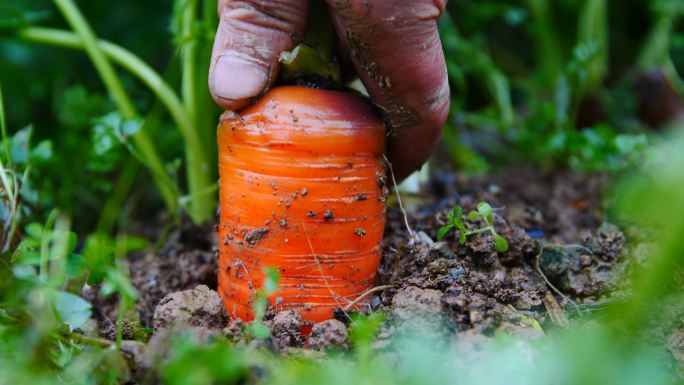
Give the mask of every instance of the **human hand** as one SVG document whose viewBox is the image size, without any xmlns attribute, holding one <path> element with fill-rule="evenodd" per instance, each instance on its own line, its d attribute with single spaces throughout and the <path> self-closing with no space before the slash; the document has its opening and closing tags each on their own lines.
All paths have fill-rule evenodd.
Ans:
<svg viewBox="0 0 684 385">
<path fill-rule="evenodd" d="M 388 145 L 387 152 L 397 178 L 402 179 L 420 167 L 429 157 L 439 140 L 448 113 L 450 101 L 446 67 L 435 19 L 444 11 L 446 1 L 426 0 L 407 2 L 395 0 L 379 1 L 357 0 L 327 0 L 331 16 L 343 48 L 351 60 L 355 70 L 392 133 Z M 209 87 L 214 100 L 224 109 L 237 110 L 249 103 L 250 99 L 261 95 L 274 83 L 278 73 L 280 52 L 292 50 L 304 32 L 308 8 L 308 0 L 258 0 L 248 1 L 218 0 L 220 20 L 214 44 L 209 77 Z"/>
</svg>

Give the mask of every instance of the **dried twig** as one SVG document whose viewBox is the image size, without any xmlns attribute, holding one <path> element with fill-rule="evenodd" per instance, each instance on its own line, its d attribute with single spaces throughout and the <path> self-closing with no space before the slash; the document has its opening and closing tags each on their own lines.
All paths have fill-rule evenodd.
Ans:
<svg viewBox="0 0 684 385">
<path fill-rule="evenodd" d="M 370 289 L 364 292 L 358 296 L 358 297 L 348 304 L 343 308 L 342 309 L 345 313 L 350 310 L 350 309 L 364 298 L 371 294 L 376 292 L 385 290 L 394 287 L 394 285 L 380 285 L 382 286 L 377 286 Z"/>
<path fill-rule="evenodd" d="M 387 165 L 391 176 L 400 209 L 403 215 L 404 221 L 408 232 L 411 240 L 417 239 L 414 234 L 410 227 L 407 214 L 403 206 L 402 200 L 399 191 L 396 180 L 393 170 L 392 165 L 383 153 L 383 158 Z"/>
<path fill-rule="evenodd" d="M 580 309 L 578 305 L 574 301 L 564 294 L 557 288 L 552 284 L 548 278 L 543 272 L 540 267 L 540 257 L 544 249 L 548 245 L 541 245 L 540 250 L 535 259 L 535 268 L 538 273 L 545 281 L 548 287 L 554 291 L 558 295 L 569 303 L 571 303 L 576 310 L 581 319 L 582 318 L 582 314 Z"/>
</svg>

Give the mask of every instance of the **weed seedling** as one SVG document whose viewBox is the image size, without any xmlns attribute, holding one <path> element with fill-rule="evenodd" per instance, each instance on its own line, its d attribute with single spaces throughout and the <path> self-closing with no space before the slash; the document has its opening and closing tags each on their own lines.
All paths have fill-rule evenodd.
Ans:
<svg viewBox="0 0 684 385">
<path fill-rule="evenodd" d="M 485 202 L 479 202 L 477 205 L 477 210 L 470 211 L 467 215 L 467 219 L 472 222 L 481 217 L 487 226 L 473 230 L 468 229 L 464 223 L 463 208 L 458 205 L 448 215 L 448 223 L 439 229 L 438 234 L 438 240 L 441 240 L 450 231 L 454 229 L 458 231 L 460 245 L 464 245 L 468 236 L 475 234 L 486 232 L 491 232 L 495 242 L 495 247 L 498 252 L 504 252 L 508 250 L 508 242 L 496 232 L 493 225 L 492 214 L 492 206 Z"/>
<path fill-rule="evenodd" d="M 246 330 L 249 335 L 256 339 L 264 339 L 270 337 L 270 331 L 264 322 L 263 322 L 268 305 L 268 297 L 276 292 L 280 275 L 279 271 L 274 268 L 268 267 L 264 269 L 266 277 L 262 288 L 256 292 L 256 300 L 254 303 L 253 309 L 255 314 L 254 320 L 247 325 Z"/>
</svg>

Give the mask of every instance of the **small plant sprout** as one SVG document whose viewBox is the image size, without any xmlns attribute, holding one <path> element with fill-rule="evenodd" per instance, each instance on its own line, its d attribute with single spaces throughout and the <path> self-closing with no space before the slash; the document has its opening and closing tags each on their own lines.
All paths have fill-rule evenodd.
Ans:
<svg viewBox="0 0 684 385">
<path fill-rule="evenodd" d="M 452 230 L 457 230 L 459 235 L 459 244 L 464 245 L 468 236 L 485 232 L 491 232 L 495 242 L 495 247 L 498 252 L 506 252 L 508 249 L 508 242 L 501 236 L 497 233 L 493 225 L 492 210 L 491 205 L 485 202 L 479 202 L 477 205 L 477 210 L 471 210 L 467 215 L 467 219 L 472 222 L 480 216 L 487 226 L 473 230 L 468 229 L 464 223 L 463 208 L 458 205 L 448 215 L 448 223 L 439 229 L 438 234 L 438 240 L 442 240 L 447 233 Z"/>
<path fill-rule="evenodd" d="M 263 321 L 268 305 L 268 297 L 275 293 L 277 289 L 280 273 L 278 269 L 271 267 L 264 267 L 265 280 L 262 288 L 256 292 L 255 297 L 256 297 L 253 308 L 254 312 L 254 320 L 248 324 L 246 330 L 249 335 L 256 339 L 264 339 L 270 337 L 270 331 Z"/>
</svg>

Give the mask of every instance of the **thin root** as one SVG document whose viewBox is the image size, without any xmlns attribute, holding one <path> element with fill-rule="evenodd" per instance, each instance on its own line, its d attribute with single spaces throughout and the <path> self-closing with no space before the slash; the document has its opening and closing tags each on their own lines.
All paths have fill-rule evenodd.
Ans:
<svg viewBox="0 0 684 385">
<path fill-rule="evenodd" d="M 371 294 L 376 292 L 385 290 L 394 287 L 394 285 L 380 285 L 382 286 L 377 286 L 370 289 L 366 291 L 361 294 L 355 299 L 348 304 L 343 308 L 342 309 L 345 313 L 350 310 L 350 309 L 364 298 Z"/>
</svg>

